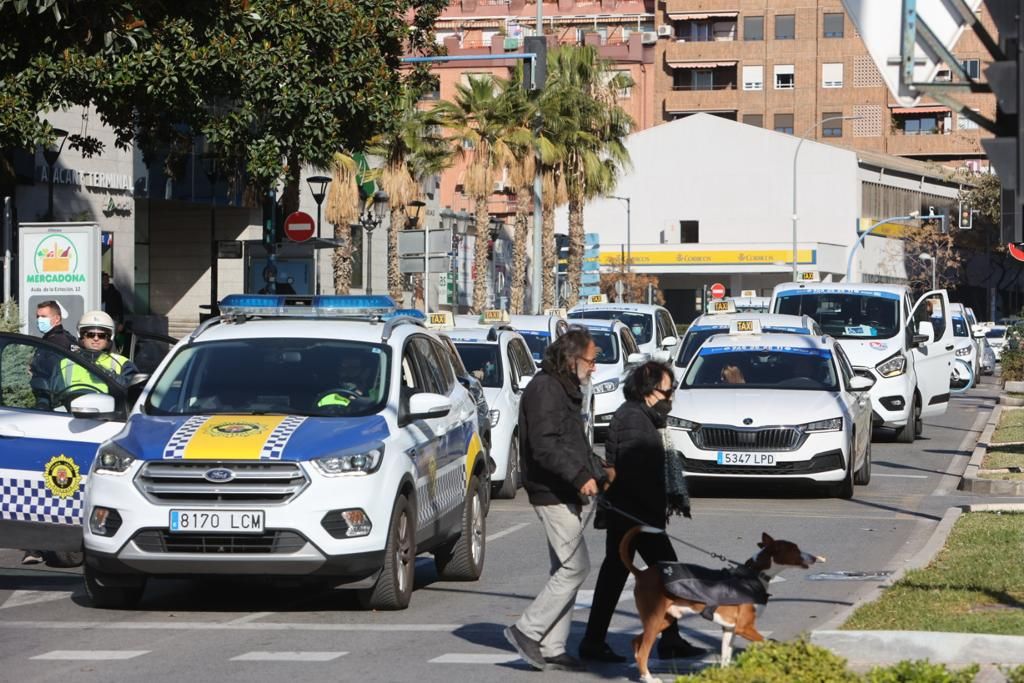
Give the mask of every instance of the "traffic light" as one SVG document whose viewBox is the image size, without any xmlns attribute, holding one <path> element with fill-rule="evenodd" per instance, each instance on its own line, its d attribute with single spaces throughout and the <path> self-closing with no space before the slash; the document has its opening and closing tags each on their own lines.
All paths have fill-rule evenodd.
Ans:
<svg viewBox="0 0 1024 683">
<path fill-rule="evenodd" d="M 523 86 L 526 91 L 542 90 L 546 84 L 547 62 L 547 39 L 543 36 L 529 36 L 524 39 L 523 53 L 532 53 L 536 55 L 532 65 L 529 61 L 524 63 L 523 74 Z"/>
<path fill-rule="evenodd" d="M 959 209 L 958 228 L 961 230 L 970 230 L 973 226 L 973 212 L 968 205 L 961 203 Z"/>
<path fill-rule="evenodd" d="M 278 220 L 279 209 L 276 200 L 276 194 L 273 190 L 264 195 L 262 206 L 262 243 L 268 254 L 276 253 L 276 246 L 279 241 L 278 228 L 280 224 Z"/>
<path fill-rule="evenodd" d="M 569 253 L 569 240 L 568 235 L 556 233 L 555 238 L 558 262 L 557 263 L 557 274 L 562 275 L 567 274 L 567 270 Z"/>
</svg>

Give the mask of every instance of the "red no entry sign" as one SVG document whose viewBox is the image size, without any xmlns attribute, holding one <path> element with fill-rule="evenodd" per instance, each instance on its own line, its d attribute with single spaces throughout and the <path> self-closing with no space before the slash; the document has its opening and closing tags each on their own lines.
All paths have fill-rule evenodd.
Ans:
<svg viewBox="0 0 1024 683">
<path fill-rule="evenodd" d="M 312 216 L 302 211 L 296 211 L 291 214 L 285 219 L 284 226 L 284 232 L 286 237 L 295 242 L 302 242 L 311 238 L 315 232 L 315 222 Z"/>
<path fill-rule="evenodd" d="M 726 287 L 721 283 L 714 283 L 710 288 L 710 292 L 711 296 L 715 299 L 721 299 L 725 297 L 726 291 Z"/>
</svg>

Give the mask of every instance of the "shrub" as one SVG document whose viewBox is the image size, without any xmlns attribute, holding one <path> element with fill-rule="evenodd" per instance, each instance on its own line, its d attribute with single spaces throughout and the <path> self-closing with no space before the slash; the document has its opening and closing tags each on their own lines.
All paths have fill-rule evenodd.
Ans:
<svg viewBox="0 0 1024 683">
<path fill-rule="evenodd" d="M 972 665 L 960 670 L 951 671 L 941 664 L 936 664 L 923 660 L 903 661 L 889 667 L 877 667 L 871 670 L 865 678 L 866 683 L 972 683 L 979 670 L 978 665 Z"/>
<path fill-rule="evenodd" d="M 1005 348 L 1000 358 L 1001 366 L 1001 376 L 1004 381 L 1020 381 L 1024 380 L 1024 349 L 1020 348 L 1011 349 Z"/>
<path fill-rule="evenodd" d="M 20 319 L 19 310 L 17 304 L 14 300 L 8 300 L 0 304 L 0 332 L 18 332 L 20 329 Z"/>
<path fill-rule="evenodd" d="M 1003 669 L 1003 673 L 1006 679 L 1006 683 L 1024 683 L 1024 665 L 1009 669 Z"/>
<path fill-rule="evenodd" d="M 768 642 L 752 645 L 736 657 L 732 666 L 725 668 L 709 668 L 698 674 L 677 678 L 678 682 L 730 683 L 854 683 L 860 679 L 857 675 L 847 670 L 845 660 L 826 649 L 811 644 L 803 638 L 790 642 Z"/>
</svg>

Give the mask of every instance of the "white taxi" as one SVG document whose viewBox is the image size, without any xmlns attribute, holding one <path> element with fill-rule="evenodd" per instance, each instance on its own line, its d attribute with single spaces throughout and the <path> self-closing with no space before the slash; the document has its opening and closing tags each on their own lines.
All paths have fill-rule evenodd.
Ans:
<svg viewBox="0 0 1024 683">
<path fill-rule="evenodd" d="M 481 383 L 488 406 L 491 435 L 491 454 L 495 467 L 492 477 L 495 498 L 514 499 L 521 482 L 518 424 L 520 397 L 528 381 L 538 371 L 524 339 L 509 326 L 499 324 L 488 328 L 476 327 L 439 330 L 453 342 L 467 371 Z"/>
<path fill-rule="evenodd" d="M 678 351 L 678 341 L 676 325 L 669 311 L 661 306 L 650 304 L 608 303 L 604 295 L 596 295 L 587 298 L 568 312 L 570 320 L 583 318 L 592 319 L 619 320 L 630 328 L 641 352 L 646 353 L 654 360 L 671 363 Z"/>
<path fill-rule="evenodd" d="M 682 453 L 687 478 L 696 480 L 716 478 L 761 478 L 805 480 L 828 487 L 832 495 L 852 498 L 855 484 L 867 485 L 871 476 L 871 407 L 867 393 L 875 380 L 855 374 L 846 356 L 831 337 L 788 334 L 731 334 L 714 336 L 701 346 L 677 389 L 667 423 L 676 448 Z"/>
<path fill-rule="evenodd" d="M 365 607 L 402 610 L 410 603 L 417 554 L 430 551 L 442 579 L 477 580 L 484 566 L 486 457 L 482 457 L 474 401 L 456 379 L 442 343 L 419 319 L 397 314 L 391 298 L 376 296 L 231 295 L 220 303 L 221 316 L 201 325 L 163 361 L 134 408 L 123 431 L 101 445 L 91 469 L 84 505 L 85 580 L 87 592 L 96 606 L 127 607 L 139 600 L 148 577 L 183 575 L 315 576 L 357 590 Z"/>
<path fill-rule="evenodd" d="M 619 320 L 589 319 L 574 319 L 571 324 L 586 329 L 594 340 L 597 350 L 595 370 L 590 382 L 590 390 L 593 396 L 593 419 L 595 440 L 601 440 L 607 429 L 615 412 L 624 401 L 623 386 L 627 375 L 636 366 L 650 360 L 649 355 L 640 352 L 638 345 L 630 329 Z"/>
</svg>

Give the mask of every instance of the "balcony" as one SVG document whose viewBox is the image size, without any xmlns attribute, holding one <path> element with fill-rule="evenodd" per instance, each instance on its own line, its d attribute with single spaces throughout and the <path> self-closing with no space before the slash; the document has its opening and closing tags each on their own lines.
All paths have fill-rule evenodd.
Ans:
<svg viewBox="0 0 1024 683">
<path fill-rule="evenodd" d="M 729 61 L 736 62 L 740 56 L 741 43 L 733 41 L 678 41 L 666 43 L 665 61 L 671 66 L 677 62 L 706 62 Z"/>
<path fill-rule="evenodd" d="M 956 130 L 946 133 L 903 134 L 898 131 L 886 137 L 886 153 L 899 156 L 920 156 L 924 157 L 945 156 L 981 156 L 985 154 L 980 144 L 981 130 Z"/>
<path fill-rule="evenodd" d="M 685 85 L 674 88 L 672 92 L 667 94 L 664 107 L 666 113 L 698 111 L 735 111 L 739 109 L 740 93 L 735 84 L 727 84 L 711 89 L 692 89 Z"/>
<path fill-rule="evenodd" d="M 674 14 L 708 12 L 736 13 L 739 8 L 740 2 L 737 0 L 665 0 L 664 4 L 667 14 Z"/>
</svg>

